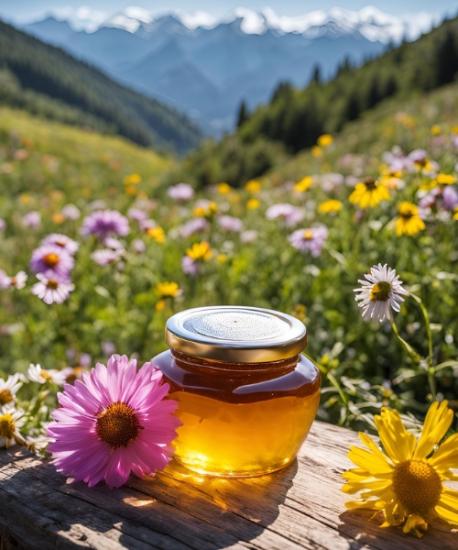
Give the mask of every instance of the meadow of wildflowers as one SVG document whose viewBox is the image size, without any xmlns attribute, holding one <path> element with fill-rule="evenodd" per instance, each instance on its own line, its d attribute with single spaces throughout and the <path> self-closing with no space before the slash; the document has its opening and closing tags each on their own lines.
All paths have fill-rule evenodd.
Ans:
<svg viewBox="0 0 458 550">
<path fill-rule="evenodd" d="M 142 365 L 164 347 L 163 329 L 166 318 L 183 308 L 211 304 L 246 304 L 277 309 L 296 315 L 308 325 L 308 353 L 318 362 L 323 378 L 320 418 L 353 427 L 366 426 L 381 405 L 389 405 L 404 414 L 422 415 L 434 398 L 446 397 L 457 408 L 457 308 L 458 136 L 457 87 L 450 87 L 429 98 L 377 111 L 349 127 L 341 137 L 323 136 L 311 151 L 299 155 L 269 174 L 234 188 L 221 181 L 203 190 L 172 178 L 175 161 L 117 140 L 50 123 L 44 125 L 25 115 L 2 109 L 0 128 L 0 410 L 19 431 L 39 440 L 41 427 L 48 423 L 56 388 L 116 352 L 137 358 Z"/>
</svg>

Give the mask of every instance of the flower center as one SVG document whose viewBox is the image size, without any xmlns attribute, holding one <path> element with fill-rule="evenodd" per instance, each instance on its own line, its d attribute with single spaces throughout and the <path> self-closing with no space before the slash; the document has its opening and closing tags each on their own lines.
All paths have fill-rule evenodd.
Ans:
<svg viewBox="0 0 458 550">
<path fill-rule="evenodd" d="M 7 413 L 0 416 L 0 437 L 4 437 L 11 440 L 14 436 L 15 430 L 15 425 L 14 420 L 12 414 Z"/>
<path fill-rule="evenodd" d="M 313 231 L 310 229 L 306 229 L 305 231 L 304 229 L 303 236 L 304 240 L 312 240 L 313 238 Z"/>
<path fill-rule="evenodd" d="M 367 190 L 371 191 L 376 189 L 377 186 L 376 181 L 375 179 L 371 178 L 366 178 L 364 181 L 364 185 L 365 185 Z"/>
<path fill-rule="evenodd" d="M 381 281 L 374 284 L 370 292 L 370 301 L 386 301 L 390 298 L 391 287 L 390 283 L 385 281 Z"/>
<path fill-rule="evenodd" d="M 442 485 L 440 477 L 432 466 L 423 460 L 409 460 L 396 465 L 393 476 L 393 488 L 396 495 L 401 503 L 410 513 L 425 514 L 435 506 L 439 501 L 442 489 Z"/>
<path fill-rule="evenodd" d="M 105 442 L 113 448 L 126 447 L 132 439 L 136 438 L 141 427 L 138 422 L 138 419 L 133 408 L 124 403 L 117 402 L 111 404 L 98 415 L 96 427 L 96 431 L 99 438 Z"/>
<path fill-rule="evenodd" d="M 54 253 L 48 253 L 43 257 L 43 261 L 47 266 L 51 267 L 55 267 L 59 262 L 59 258 L 58 254 Z"/>
<path fill-rule="evenodd" d="M 58 288 L 58 283 L 57 281 L 53 279 L 49 279 L 46 284 L 46 287 L 49 289 L 54 290 Z"/>
<path fill-rule="evenodd" d="M 13 401 L 13 396 L 11 392 L 8 388 L 3 388 L 5 389 L 0 390 L 0 405 L 4 405 Z"/>
</svg>

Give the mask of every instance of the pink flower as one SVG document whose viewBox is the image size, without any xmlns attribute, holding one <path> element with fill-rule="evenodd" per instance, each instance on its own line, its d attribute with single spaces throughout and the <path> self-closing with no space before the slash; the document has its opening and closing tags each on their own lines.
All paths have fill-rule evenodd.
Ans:
<svg viewBox="0 0 458 550">
<path fill-rule="evenodd" d="M 186 202 L 192 199 L 194 195 L 194 191 L 190 184 L 184 183 L 179 183 L 170 187 L 167 192 L 168 196 L 174 200 Z"/>
<path fill-rule="evenodd" d="M 0 270 L 0 289 L 6 289 L 11 288 L 20 289 L 24 288 L 27 281 L 27 275 L 24 271 L 20 271 L 13 276 L 9 276 L 2 270 Z"/>
<path fill-rule="evenodd" d="M 99 363 L 88 373 L 83 373 L 82 380 L 77 380 L 74 385 L 66 384 L 63 393 L 58 394 L 60 407 L 53 413 L 54 421 L 48 427 L 48 434 L 52 439 L 49 449 L 53 456 L 53 462 L 59 472 L 92 486 L 103 480 L 111 487 L 119 487 L 127 481 L 131 473 L 142 477 L 166 466 L 170 459 L 172 451 L 171 443 L 175 437 L 179 421 L 173 414 L 177 406 L 176 402 L 165 398 L 169 390 L 169 385 L 162 383 L 162 373 L 151 363 L 145 363 L 137 372 L 137 361 L 126 356 L 113 355 L 108 361 L 107 367 Z"/>
</svg>

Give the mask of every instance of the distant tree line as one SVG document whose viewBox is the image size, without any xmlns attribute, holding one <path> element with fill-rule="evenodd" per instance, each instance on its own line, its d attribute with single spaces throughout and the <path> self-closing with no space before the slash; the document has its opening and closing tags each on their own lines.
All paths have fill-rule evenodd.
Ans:
<svg viewBox="0 0 458 550">
<path fill-rule="evenodd" d="M 0 80 L 0 102 L 24 108 L 32 112 L 67 122 L 78 123 L 92 127 L 97 130 L 117 133 L 141 145 L 166 147 L 182 151 L 196 145 L 201 137 L 199 131 L 186 117 L 154 100 L 141 95 L 113 81 L 102 72 L 87 64 L 77 60 L 62 50 L 46 44 L 0 21 L 0 70 L 3 76 Z"/>
<path fill-rule="evenodd" d="M 286 154 L 293 154 L 316 143 L 317 138 L 321 133 L 337 133 L 348 123 L 387 99 L 395 96 L 406 97 L 415 92 L 427 92 L 454 81 L 458 74 L 458 18 L 444 22 L 440 27 L 410 43 L 404 41 L 396 48 L 391 47 L 379 57 L 368 61 L 361 67 L 353 67 L 349 59 L 345 58 L 338 67 L 335 77 L 324 83 L 319 68 L 313 68 L 309 84 L 303 89 L 299 89 L 287 82 L 282 82 L 276 87 L 268 104 L 261 106 L 250 114 L 244 102 L 240 107 L 236 132 L 218 143 L 207 142 L 190 155 L 185 168 L 195 177 L 197 182 L 203 185 L 216 180 L 225 180 L 235 185 L 241 184 L 248 179 L 258 176 L 273 166 Z M 233 167 L 235 161 L 239 166 Z"/>
</svg>

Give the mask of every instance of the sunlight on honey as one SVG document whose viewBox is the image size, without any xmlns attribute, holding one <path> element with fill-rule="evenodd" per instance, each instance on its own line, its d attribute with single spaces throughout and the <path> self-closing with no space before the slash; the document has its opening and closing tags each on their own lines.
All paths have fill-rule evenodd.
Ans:
<svg viewBox="0 0 458 550">
<path fill-rule="evenodd" d="M 223 402 L 200 394 L 185 392 L 173 392 L 170 397 L 179 401 L 179 415 L 182 425 L 178 430 L 178 436 L 175 442 L 175 458 L 187 467 L 198 473 L 240 477 L 266 474 L 284 467 L 293 460 L 310 428 L 319 403 L 319 391 L 305 398 L 292 396 L 278 397 L 274 399 L 240 403 Z"/>
</svg>

